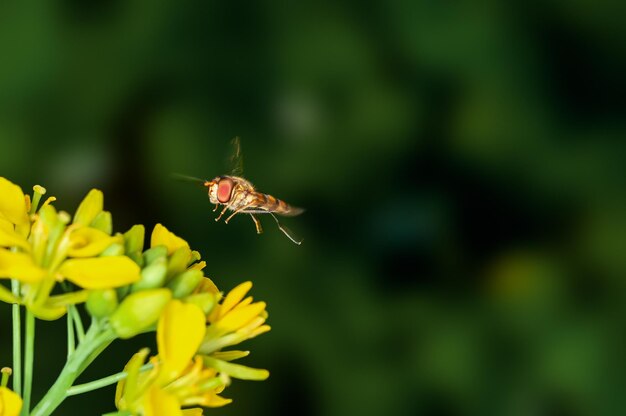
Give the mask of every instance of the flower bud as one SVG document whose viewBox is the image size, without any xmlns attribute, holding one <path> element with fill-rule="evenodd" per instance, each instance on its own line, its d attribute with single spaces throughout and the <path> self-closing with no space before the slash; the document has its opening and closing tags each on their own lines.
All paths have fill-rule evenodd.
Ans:
<svg viewBox="0 0 626 416">
<path fill-rule="evenodd" d="M 145 234 L 145 229 L 143 225 L 139 224 L 135 225 L 125 233 L 124 232 L 125 248 L 127 253 L 142 253 L 143 249 Z"/>
<path fill-rule="evenodd" d="M 133 252 L 135 253 L 126 253 L 127 256 L 137 264 L 141 267 L 143 267 L 145 263 L 144 260 L 144 259 L 142 254 L 138 252 Z"/>
<path fill-rule="evenodd" d="M 185 247 L 190 250 L 189 248 L 189 244 L 184 240 L 168 230 L 168 229 L 161 224 L 156 224 L 153 230 L 151 237 L 151 247 L 155 247 L 161 245 L 165 245 L 170 256 L 177 248 Z"/>
<path fill-rule="evenodd" d="M 110 318 L 110 322 L 111 326 L 119 337 L 124 339 L 132 337 L 144 331 L 156 323 L 163 309 L 172 296 L 170 289 L 160 288 L 158 289 L 146 290 L 133 293 L 127 296 Z"/>
<path fill-rule="evenodd" d="M 130 293 L 131 285 L 128 285 L 124 286 L 116 288 L 116 290 L 118 301 L 120 301 L 124 300 L 126 296 Z"/>
<path fill-rule="evenodd" d="M 147 250 L 143 253 L 143 257 L 145 264 L 150 264 L 154 261 L 159 258 L 166 258 L 167 254 L 167 248 L 164 246 L 156 246 Z"/>
<path fill-rule="evenodd" d="M 101 257 L 112 256 L 120 256 L 124 254 L 124 245 L 123 245 L 119 243 L 115 243 L 113 244 L 112 244 L 103 251 L 100 255 Z"/>
<path fill-rule="evenodd" d="M 112 219 L 110 211 L 102 211 L 98 213 L 91 223 L 90 226 L 94 228 L 104 232 L 109 235 L 113 234 L 112 233 Z"/>
<path fill-rule="evenodd" d="M 188 270 L 176 276 L 170 281 L 168 282 L 167 287 L 171 289 L 173 294 L 173 297 L 177 299 L 185 297 L 192 293 L 204 277 L 202 271 L 198 270 Z"/>
<path fill-rule="evenodd" d="M 208 316 L 217 302 L 218 294 L 206 292 L 188 295 L 184 300 L 185 303 L 190 303 L 194 304 L 198 306 L 203 310 L 204 314 Z"/>
<path fill-rule="evenodd" d="M 165 258 L 159 258 L 141 270 L 141 279 L 133 284 L 131 288 L 132 292 L 143 290 L 158 288 L 163 286 L 165 282 L 167 267 Z"/>
<path fill-rule="evenodd" d="M 89 293 L 86 303 L 86 307 L 90 315 L 97 318 L 102 318 L 111 315 L 116 309 L 118 305 L 117 294 L 116 290 L 112 289 L 106 289 L 102 290 L 94 290 Z"/>
<path fill-rule="evenodd" d="M 180 247 L 174 251 L 169 259 L 168 264 L 167 276 L 170 278 L 179 274 L 186 270 L 187 266 L 189 263 L 192 256 L 191 251 L 188 247 Z"/>
</svg>

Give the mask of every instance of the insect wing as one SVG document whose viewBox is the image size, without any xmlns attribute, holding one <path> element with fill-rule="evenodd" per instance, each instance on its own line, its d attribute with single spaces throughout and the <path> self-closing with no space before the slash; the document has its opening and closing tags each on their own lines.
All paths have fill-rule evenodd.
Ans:
<svg viewBox="0 0 626 416">
<path fill-rule="evenodd" d="M 240 139 L 237 135 L 231 142 L 232 149 L 232 153 L 230 157 L 230 166 L 231 170 L 230 172 L 232 176 L 243 176 L 243 157 L 241 149 Z"/>
</svg>

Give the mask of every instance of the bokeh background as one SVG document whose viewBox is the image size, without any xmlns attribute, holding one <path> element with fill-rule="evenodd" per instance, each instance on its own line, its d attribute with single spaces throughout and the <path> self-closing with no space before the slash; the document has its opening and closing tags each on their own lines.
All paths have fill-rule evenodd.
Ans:
<svg viewBox="0 0 626 416">
<path fill-rule="evenodd" d="M 623 2 L 586 1 L 320 1 L 278 2 L 81 1 L 76 0 L 0 4 L 0 173 L 27 189 L 38 182 L 59 198 L 57 206 L 71 212 L 92 186 L 103 190 L 118 232 L 140 222 L 150 228 L 159 221 L 189 241 L 208 261 L 207 272 L 224 291 L 249 278 L 256 298 L 267 300 L 273 331 L 244 345 L 253 352 L 244 362 L 272 371 L 266 383 L 235 381 L 226 393 L 235 403 L 206 415 L 613 415 L 626 413 L 626 187 L 625 160 L 626 34 Z M 308 209 L 304 215 L 283 222 L 306 240 L 296 247 L 266 218 L 264 235 L 256 236 L 252 221 L 242 216 L 227 225 L 215 222 L 203 189 L 170 179 L 172 171 L 209 178 L 226 172 L 230 138 L 242 138 L 246 176 L 262 190 Z M 60 368 L 64 355 L 65 323 L 39 324 L 35 398 L 40 397 Z M 86 381 L 118 371 L 137 348 L 154 344 L 153 335 L 114 344 L 80 380 Z M 100 414 L 113 410 L 113 388 L 67 400 L 58 415 Z M 10 311 L 1 307 L 2 365 L 10 365 Z"/>
</svg>

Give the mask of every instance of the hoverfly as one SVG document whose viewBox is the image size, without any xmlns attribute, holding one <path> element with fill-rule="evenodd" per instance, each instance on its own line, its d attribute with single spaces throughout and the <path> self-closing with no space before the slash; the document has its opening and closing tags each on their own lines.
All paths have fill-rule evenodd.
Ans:
<svg viewBox="0 0 626 416">
<path fill-rule="evenodd" d="M 249 214 L 256 227 L 257 234 L 261 234 L 263 230 L 260 222 L 256 215 L 270 214 L 276 222 L 279 229 L 294 243 L 300 245 L 302 240 L 295 237 L 292 231 L 280 224 L 276 215 L 289 216 L 295 216 L 303 213 L 304 209 L 293 206 L 271 195 L 259 192 L 255 188 L 250 182 L 242 177 L 243 171 L 243 161 L 239 137 L 235 137 L 232 141 L 233 151 L 231 158 L 232 169 L 229 175 L 218 176 L 209 181 L 182 175 L 175 175 L 181 179 L 190 180 L 201 183 L 208 191 L 209 202 L 216 205 L 212 212 L 217 211 L 220 206 L 224 207 L 214 221 L 219 221 L 227 211 L 233 211 L 225 220 L 226 225 L 236 214 Z"/>
</svg>

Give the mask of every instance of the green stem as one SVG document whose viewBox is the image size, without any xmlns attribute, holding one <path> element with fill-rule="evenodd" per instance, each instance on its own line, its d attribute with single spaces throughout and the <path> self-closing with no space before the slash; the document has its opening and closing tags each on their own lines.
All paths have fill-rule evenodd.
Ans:
<svg viewBox="0 0 626 416">
<path fill-rule="evenodd" d="M 83 341 L 85 337 L 85 333 L 82 321 L 79 313 L 75 305 L 71 305 L 69 307 L 68 306 L 69 312 L 72 316 L 76 327 L 76 331 L 79 342 Z"/>
<path fill-rule="evenodd" d="M 17 394 L 21 396 L 22 387 L 21 356 L 21 329 L 20 304 L 13 304 L 12 307 L 13 353 L 13 389 Z M 11 280 L 12 292 L 15 297 L 19 298 L 20 285 L 18 280 Z"/>
<path fill-rule="evenodd" d="M 95 321 L 90 327 L 85 335 L 84 341 L 79 344 L 74 352 L 69 358 L 54 384 L 53 384 L 44 397 L 31 412 L 30 416 L 49 416 L 63 401 L 67 397 L 69 389 L 85 368 L 84 364 L 94 359 L 94 352 L 98 351 L 102 351 L 101 347 L 110 343 L 116 337 L 113 331 L 109 328 L 103 330 Z"/>
<path fill-rule="evenodd" d="M 35 331 L 35 316 L 28 308 L 26 311 L 26 323 L 25 346 L 24 369 L 24 386 L 23 405 L 21 415 L 29 415 L 31 394 L 32 392 L 33 367 L 34 353 Z"/>
<path fill-rule="evenodd" d="M 86 383 L 78 385 L 73 386 L 67 390 L 67 396 L 71 396 L 81 394 L 105 387 L 116 383 L 121 380 L 127 378 L 128 373 L 124 371 L 103 378 Z M 153 368 L 153 363 L 148 363 L 140 367 L 139 371 L 142 372 Z"/>
<path fill-rule="evenodd" d="M 70 312 L 66 313 L 67 329 L 67 360 L 72 355 L 75 349 L 75 343 L 74 326 L 72 317 Z"/>
</svg>

